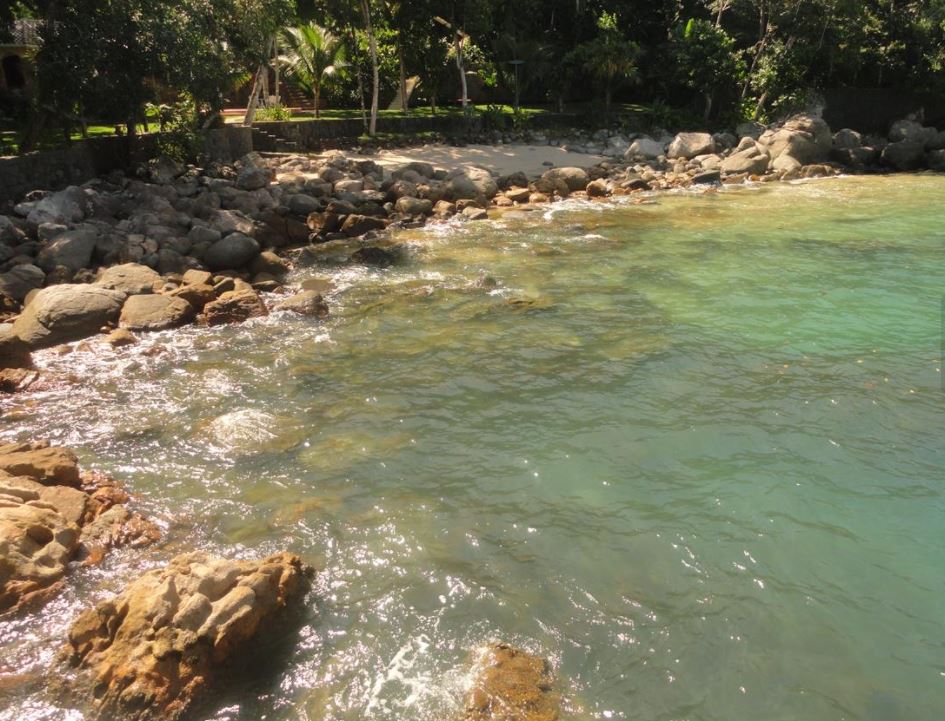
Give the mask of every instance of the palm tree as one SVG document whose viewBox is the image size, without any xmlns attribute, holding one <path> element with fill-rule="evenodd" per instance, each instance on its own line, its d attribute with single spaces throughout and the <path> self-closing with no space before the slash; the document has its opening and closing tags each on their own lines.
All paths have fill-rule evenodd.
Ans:
<svg viewBox="0 0 945 721">
<path fill-rule="evenodd" d="M 345 49 L 341 40 L 325 29 L 313 23 L 309 23 L 283 30 L 284 52 L 279 61 L 286 67 L 287 73 L 295 77 L 298 82 L 313 95 L 315 106 L 315 117 L 319 118 L 319 108 L 322 83 L 345 65 Z"/>
</svg>

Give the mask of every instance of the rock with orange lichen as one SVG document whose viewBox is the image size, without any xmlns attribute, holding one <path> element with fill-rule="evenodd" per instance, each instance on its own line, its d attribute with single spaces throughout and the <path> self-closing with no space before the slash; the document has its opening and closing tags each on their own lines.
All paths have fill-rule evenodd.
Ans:
<svg viewBox="0 0 945 721">
<path fill-rule="evenodd" d="M 498 643 L 482 649 L 475 664 L 473 685 L 466 698 L 464 721 L 557 721 L 560 708 L 560 696 L 554 689 L 554 677 L 550 666 L 546 660 L 506 644 Z"/>
<path fill-rule="evenodd" d="M 302 600 L 311 570 L 297 556 L 284 552 L 259 561 L 231 561 L 196 552 L 176 557 L 166 568 L 150 571 L 134 580 L 120 595 L 82 613 L 71 628 L 66 652 L 72 664 L 81 670 L 76 681 L 80 691 L 88 691 L 97 718 L 139 721 L 174 721 L 205 700 L 230 663 L 252 649 L 261 636 L 271 633 L 272 624 Z"/>
<path fill-rule="evenodd" d="M 123 545 L 140 546 L 153 542 L 159 537 L 159 528 L 124 507 L 129 498 L 116 482 L 101 474 L 86 472 L 80 474 L 72 451 L 39 443 L 26 443 L 0 447 L 0 614 L 15 612 L 26 606 L 46 600 L 60 590 L 70 562 L 81 560 L 90 563 L 99 561 L 110 548 Z"/>
</svg>

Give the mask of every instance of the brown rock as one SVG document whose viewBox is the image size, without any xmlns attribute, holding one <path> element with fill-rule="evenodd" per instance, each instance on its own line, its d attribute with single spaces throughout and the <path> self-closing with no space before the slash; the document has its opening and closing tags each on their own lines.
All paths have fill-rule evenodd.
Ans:
<svg viewBox="0 0 945 721">
<path fill-rule="evenodd" d="M 527 187 L 517 187 L 506 191 L 505 195 L 507 198 L 515 203 L 529 203 L 530 191 Z"/>
<path fill-rule="evenodd" d="M 28 369 L 33 367 L 32 359 L 28 344 L 12 333 L 8 331 L 6 332 L 0 332 L 0 368 L 15 368 Z"/>
<path fill-rule="evenodd" d="M 350 237 L 356 237 L 361 236 L 371 231 L 386 229 L 387 223 L 382 219 L 368 216 L 352 214 L 347 216 L 341 228 L 341 232 Z"/>
<path fill-rule="evenodd" d="M 135 344 L 138 342 L 137 337 L 127 329 L 120 328 L 111 332 L 105 339 L 108 344 L 115 348 L 123 347 Z"/>
<path fill-rule="evenodd" d="M 75 454 L 70 449 L 53 447 L 40 443 L 23 443 L 0 446 L 0 470 L 14 476 L 26 476 L 46 485 L 56 484 L 77 487 L 80 481 L 80 475 Z"/>
<path fill-rule="evenodd" d="M 204 317 L 208 325 L 212 326 L 230 323 L 239 323 L 254 317 L 268 316 L 268 310 L 259 295 L 252 288 L 225 292 L 217 299 L 207 304 L 204 308 Z"/>
<path fill-rule="evenodd" d="M 224 560 L 200 552 L 176 557 L 166 568 L 150 571 L 136 578 L 119 596 L 81 614 L 70 630 L 67 649 L 71 662 L 83 671 L 79 678 L 80 687 L 87 688 L 99 717 L 127 719 L 131 721 L 176 721 L 207 696 L 212 687 L 223 679 L 226 666 L 237 660 L 242 652 L 252 654 L 258 642 L 284 613 L 302 599 L 310 569 L 296 556 L 288 553 L 277 554 L 259 562 Z"/>
<path fill-rule="evenodd" d="M 475 664 L 476 677 L 472 688 L 467 696 L 464 721 L 556 721 L 559 715 L 560 697 L 554 690 L 554 679 L 550 666 L 545 660 L 502 643 L 483 648 Z"/>
<path fill-rule="evenodd" d="M 193 269 L 189 269 L 182 275 L 182 283 L 185 285 L 206 285 L 211 284 L 213 276 L 211 272 Z"/>
<path fill-rule="evenodd" d="M 216 294 L 213 286 L 203 283 L 196 283 L 192 284 L 183 285 L 168 292 L 167 295 L 172 297 L 181 298 L 189 303 L 198 312 L 202 311 L 206 304 L 216 299 Z"/>
<path fill-rule="evenodd" d="M 192 320 L 194 316 L 194 308 L 185 299 L 166 295 L 135 295 L 129 297 L 123 305 L 119 321 L 121 327 L 137 331 L 157 331 L 178 327 Z"/>
</svg>

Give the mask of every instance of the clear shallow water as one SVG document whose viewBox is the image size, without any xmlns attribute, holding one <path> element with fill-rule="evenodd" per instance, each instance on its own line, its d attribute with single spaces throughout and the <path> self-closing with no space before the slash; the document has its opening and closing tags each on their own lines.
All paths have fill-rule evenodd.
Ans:
<svg viewBox="0 0 945 721">
<path fill-rule="evenodd" d="M 943 177 L 857 178 L 662 198 L 654 205 L 575 203 L 490 225 L 410 233 L 406 262 L 386 271 L 365 271 L 324 265 L 299 271 L 296 278 L 336 276 L 332 319 L 325 324 L 279 314 L 240 327 L 161 334 L 128 351 L 43 357 L 49 367 L 81 376 L 80 387 L 8 402 L 0 428 L 3 439 L 41 437 L 76 446 L 86 464 L 121 476 L 168 532 L 164 543 L 147 551 L 117 553 L 102 568 L 75 572 L 70 589 L 43 612 L 0 625 L 0 659 L 7 668 L 42 676 L 73 615 L 148 568 L 192 547 L 246 557 L 291 548 L 321 569 L 298 637 L 265 679 L 225 698 L 207 719 L 446 720 L 459 713 L 471 649 L 491 639 L 511 640 L 553 660 L 573 718 L 645 721 L 928 721 L 945 718 L 945 446 L 940 344 L 945 281 Z M 61 719 L 67 713 L 37 683 L 0 691 L 0 720 Z"/>
</svg>

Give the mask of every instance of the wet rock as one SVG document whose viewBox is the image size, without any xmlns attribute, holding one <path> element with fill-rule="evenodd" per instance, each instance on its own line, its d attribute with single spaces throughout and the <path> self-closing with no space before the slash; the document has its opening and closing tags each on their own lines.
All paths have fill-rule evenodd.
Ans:
<svg viewBox="0 0 945 721">
<path fill-rule="evenodd" d="M 359 237 L 371 231 L 386 229 L 387 223 L 382 219 L 362 215 L 352 214 L 347 216 L 341 227 L 341 232 L 348 237 Z"/>
<path fill-rule="evenodd" d="M 421 199 L 405 196 L 399 198 L 395 204 L 395 210 L 399 213 L 412 216 L 433 214 L 433 202 L 428 199 Z"/>
<path fill-rule="evenodd" d="M 462 216 L 468 220 L 472 221 L 487 220 L 489 216 L 486 210 L 477 206 L 471 205 L 466 207 L 462 211 Z"/>
<path fill-rule="evenodd" d="M 718 170 L 708 170 L 695 175 L 692 179 L 692 183 L 695 185 L 716 184 L 721 182 L 721 172 Z"/>
<path fill-rule="evenodd" d="M 0 368 L 16 368 L 29 369 L 33 367 L 32 359 L 29 346 L 21 339 L 10 331 L 0 331 Z"/>
<path fill-rule="evenodd" d="M 119 321 L 120 327 L 135 331 L 158 331 L 178 327 L 185 324 L 194 318 L 194 308 L 185 299 L 168 295 L 155 295 L 135 295 L 128 298 L 123 305 Z"/>
<path fill-rule="evenodd" d="M 26 342 L 32 349 L 44 348 L 84 338 L 99 332 L 102 326 L 117 319 L 125 298 L 122 292 L 89 285 L 66 285 L 49 286 L 37 292 L 13 325 L 13 332 Z"/>
<path fill-rule="evenodd" d="M 671 159 L 681 158 L 686 159 L 690 159 L 700 155 L 716 153 L 716 147 L 714 138 L 709 133 L 680 133 L 674 138 L 667 151 L 667 157 Z"/>
<path fill-rule="evenodd" d="M 531 191 L 526 187 L 513 187 L 505 192 L 505 196 L 512 201 L 520 204 L 528 202 Z"/>
<path fill-rule="evenodd" d="M 106 342 L 114 348 L 124 347 L 136 344 L 138 341 L 137 337 L 127 329 L 120 328 L 111 332 L 106 338 Z"/>
<path fill-rule="evenodd" d="M 259 244 L 255 239 L 241 232 L 234 232 L 224 237 L 212 245 L 205 254 L 203 259 L 207 267 L 213 270 L 235 269 L 242 268 L 255 258 L 259 252 Z"/>
<path fill-rule="evenodd" d="M 232 323 L 239 323 L 254 317 L 268 316 L 268 310 L 259 295 L 252 288 L 226 291 L 216 300 L 206 304 L 203 310 L 203 316 L 208 325 L 213 326 Z"/>
<path fill-rule="evenodd" d="M 356 251 L 350 256 L 349 260 L 353 262 L 380 267 L 388 267 L 396 262 L 397 257 L 394 252 L 378 247 L 363 247 Z"/>
<path fill-rule="evenodd" d="M 70 630 L 67 649 L 71 662 L 82 670 L 79 686 L 87 688 L 100 717 L 127 719 L 131 721 L 176 721 L 204 699 L 223 678 L 227 666 L 251 654 L 272 632 L 273 624 L 299 603 L 306 589 L 310 570 L 297 556 L 284 552 L 257 562 L 219 559 L 200 552 L 176 557 L 166 568 L 150 571 L 135 579 L 119 596 L 81 614 Z"/>
<path fill-rule="evenodd" d="M 609 196 L 611 192 L 609 185 L 605 179 L 597 179 L 589 183 L 586 188 L 587 196 L 593 198 L 601 198 Z"/>
<path fill-rule="evenodd" d="M 0 614 L 13 611 L 49 597 L 58 590 L 69 563 L 78 549 L 80 531 L 77 525 L 69 521 L 48 504 L 43 502 L 36 491 L 18 488 L 7 479 L 0 478 Z"/>
<path fill-rule="evenodd" d="M 155 285 L 162 280 L 160 275 L 152 269 L 144 265 L 133 263 L 127 263 L 121 265 L 113 266 L 103 271 L 96 282 L 98 286 L 123 292 L 127 295 L 137 295 L 151 293 Z"/>
<path fill-rule="evenodd" d="M 489 646 L 480 652 L 474 667 L 475 679 L 466 699 L 464 721 L 557 721 L 560 711 L 560 695 L 554 691 L 554 677 L 549 664 L 545 660 L 509 645 L 500 643 Z"/>
<path fill-rule="evenodd" d="M 67 448 L 53 447 L 43 443 L 21 443 L 0 446 L 0 471 L 15 476 L 26 476 L 46 485 L 78 486 L 80 478 L 76 455 Z"/>
<path fill-rule="evenodd" d="M 322 318 L 327 317 L 329 310 L 320 293 L 312 290 L 303 290 L 303 291 L 283 301 L 276 306 L 276 310 L 282 310 L 291 311 L 302 315 L 311 316 Z"/>
<path fill-rule="evenodd" d="M 264 251 L 257 256 L 250 266 L 250 272 L 255 275 L 262 274 L 268 274 L 276 278 L 284 275 L 290 270 L 290 266 L 289 262 L 271 251 Z"/>
</svg>

